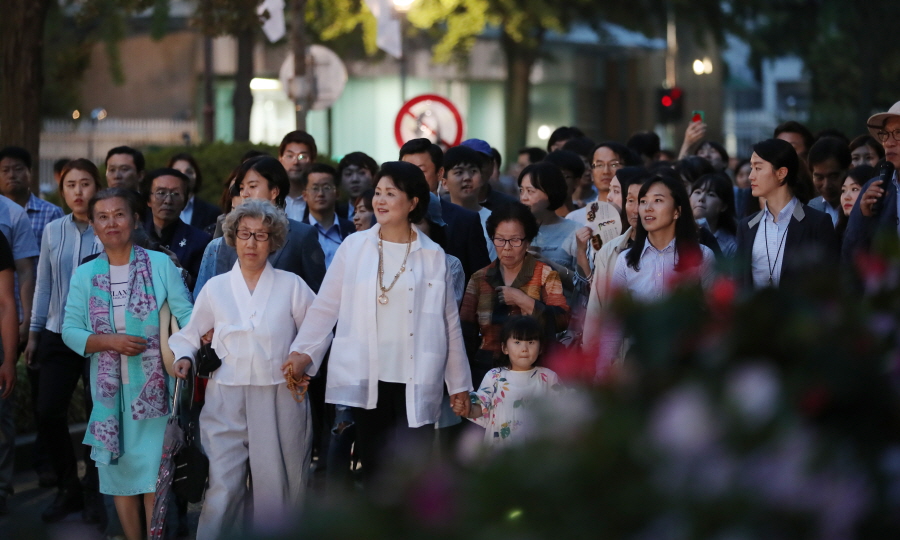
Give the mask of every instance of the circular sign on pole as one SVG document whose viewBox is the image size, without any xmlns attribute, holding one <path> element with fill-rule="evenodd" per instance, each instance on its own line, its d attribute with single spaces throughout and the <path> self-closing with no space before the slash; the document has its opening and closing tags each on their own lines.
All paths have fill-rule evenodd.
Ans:
<svg viewBox="0 0 900 540">
<path fill-rule="evenodd" d="M 293 51 L 288 53 L 279 71 L 279 78 L 288 96 L 293 99 L 302 94 L 313 94 L 313 101 L 310 110 L 322 110 L 331 107 L 341 95 L 346 85 L 348 77 L 346 67 L 337 54 L 324 46 L 314 44 L 309 47 L 309 54 L 312 61 L 307 74 L 308 81 L 300 81 L 295 78 L 294 61 Z"/>
<path fill-rule="evenodd" d="M 446 98 L 438 95 L 427 94 L 415 97 L 406 102 L 401 108 L 396 118 L 394 127 L 395 135 L 398 146 L 402 146 L 407 141 L 418 138 L 426 138 L 446 149 L 458 145 L 462 142 L 464 128 L 462 118 L 456 106 Z"/>
</svg>

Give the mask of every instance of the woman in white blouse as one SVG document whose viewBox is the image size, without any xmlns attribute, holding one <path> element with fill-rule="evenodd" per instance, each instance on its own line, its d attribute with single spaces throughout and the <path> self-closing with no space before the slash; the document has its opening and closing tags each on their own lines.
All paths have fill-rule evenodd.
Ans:
<svg viewBox="0 0 900 540">
<path fill-rule="evenodd" d="M 428 185 L 420 168 L 405 162 L 386 162 L 378 173 L 373 201 L 377 225 L 348 237 L 340 246 L 297 338 L 304 363 L 313 363 L 308 372 L 313 375 L 321 363 L 326 337 L 337 322 L 337 329 L 328 364 L 326 402 L 352 407 L 357 436 L 356 451 L 363 468 L 363 481 L 368 485 L 372 476 L 389 457 L 384 450 L 395 436 L 431 441 L 440 411 L 444 384 L 453 402 L 468 402 L 468 392 L 473 386 L 462 340 L 457 305 L 443 250 L 413 225 L 425 216 L 429 199 Z"/>
<path fill-rule="evenodd" d="M 286 382 L 289 365 L 298 379 L 303 375 L 295 337 L 316 295 L 296 274 L 272 268 L 266 257 L 283 246 L 288 230 L 287 218 L 268 201 L 249 199 L 233 210 L 224 221 L 224 240 L 235 247 L 238 259 L 231 271 L 212 278 L 198 295 L 190 323 L 168 340 L 177 360 L 174 366 L 178 377 L 184 378 L 205 334 L 213 329 L 212 345 L 223 364 L 213 373 L 206 390 L 206 403 L 200 416 L 201 442 L 210 460 L 209 483 L 199 521 L 197 539 L 215 539 L 241 530 L 248 490 L 248 475 L 253 479 L 251 489 L 254 525 L 271 527 L 301 502 L 311 455 L 311 419 L 307 401 L 297 402 Z M 322 335 L 314 354 L 323 354 L 332 337 L 327 329 Z"/>
</svg>

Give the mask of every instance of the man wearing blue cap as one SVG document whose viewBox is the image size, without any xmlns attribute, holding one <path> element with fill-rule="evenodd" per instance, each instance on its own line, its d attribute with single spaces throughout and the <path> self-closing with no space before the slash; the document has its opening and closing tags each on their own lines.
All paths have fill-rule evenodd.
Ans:
<svg viewBox="0 0 900 540">
<path fill-rule="evenodd" d="M 512 197 L 499 191 L 492 189 L 488 180 L 492 176 L 494 169 L 494 165 L 493 156 L 490 145 L 484 140 L 472 138 L 462 142 L 460 146 L 469 148 L 478 152 L 481 159 L 479 166 L 481 170 L 481 175 L 484 180 L 479 203 L 482 207 L 492 210 L 496 209 L 499 205 L 507 204 L 516 200 Z"/>
</svg>

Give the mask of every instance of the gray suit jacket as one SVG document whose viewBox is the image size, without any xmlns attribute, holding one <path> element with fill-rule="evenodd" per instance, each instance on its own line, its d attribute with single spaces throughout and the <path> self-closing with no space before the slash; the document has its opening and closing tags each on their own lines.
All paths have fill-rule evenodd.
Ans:
<svg viewBox="0 0 900 540">
<path fill-rule="evenodd" d="M 301 277 L 314 292 L 318 292 L 325 274 L 325 257 L 318 240 L 318 234 L 312 226 L 289 219 L 289 230 L 285 245 L 267 258 L 274 268 L 291 272 Z M 215 270 L 215 275 L 219 275 L 231 270 L 237 260 L 236 249 L 222 242 L 217 251 Z"/>
</svg>

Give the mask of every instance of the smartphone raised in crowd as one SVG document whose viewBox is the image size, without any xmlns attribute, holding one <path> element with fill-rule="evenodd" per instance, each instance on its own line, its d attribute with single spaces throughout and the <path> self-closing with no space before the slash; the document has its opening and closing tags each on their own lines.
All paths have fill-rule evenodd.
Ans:
<svg viewBox="0 0 900 540">
<path fill-rule="evenodd" d="M 691 114 L 691 122 L 701 122 L 701 123 L 705 122 L 705 114 L 703 110 L 694 110 Z"/>
</svg>

